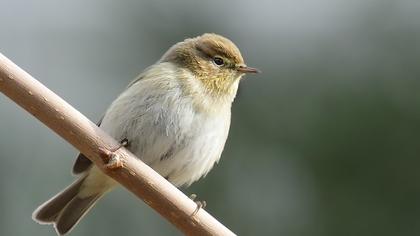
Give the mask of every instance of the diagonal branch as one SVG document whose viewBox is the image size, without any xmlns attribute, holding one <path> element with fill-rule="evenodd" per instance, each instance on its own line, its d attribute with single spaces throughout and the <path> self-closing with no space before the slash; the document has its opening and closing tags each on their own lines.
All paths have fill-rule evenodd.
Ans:
<svg viewBox="0 0 420 236">
<path fill-rule="evenodd" d="M 117 142 L 70 105 L 0 53 L 0 91 L 43 123 L 83 153 L 98 166 L 101 170 L 131 191 L 187 235 L 235 235 L 231 231 L 202 209 L 195 213 L 196 204 L 170 183 L 124 148 L 112 152 L 113 148 L 119 146 Z"/>
</svg>

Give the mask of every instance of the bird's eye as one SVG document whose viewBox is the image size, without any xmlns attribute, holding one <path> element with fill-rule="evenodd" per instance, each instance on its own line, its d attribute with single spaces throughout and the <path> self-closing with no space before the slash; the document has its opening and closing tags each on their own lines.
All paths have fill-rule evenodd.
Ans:
<svg viewBox="0 0 420 236">
<path fill-rule="evenodd" d="M 220 66 L 224 64 L 224 60 L 222 58 L 218 57 L 214 57 L 213 60 L 216 65 Z"/>
</svg>

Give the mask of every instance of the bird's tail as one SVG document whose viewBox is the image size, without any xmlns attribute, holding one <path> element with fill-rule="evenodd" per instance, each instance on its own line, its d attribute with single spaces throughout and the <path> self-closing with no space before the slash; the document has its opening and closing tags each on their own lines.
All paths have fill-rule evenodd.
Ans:
<svg viewBox="0 0 420 236">
<path fill-rule="evenodd" d="M 32 218 L 37 222 L 41 224 L 53 224 L 58 234 L 63 235 L 69 232 L 81 219 L 89 210 L 94 205 L 97 200 L 99 200 L 106 191 L 99 191 L 91 192 L 88 194 L 81 194 L 82 185 L 85 182 L 87 175 L 81 177 L 62 191 L 55 196 L 38 207 L 34 212 Z"/>
</svg>

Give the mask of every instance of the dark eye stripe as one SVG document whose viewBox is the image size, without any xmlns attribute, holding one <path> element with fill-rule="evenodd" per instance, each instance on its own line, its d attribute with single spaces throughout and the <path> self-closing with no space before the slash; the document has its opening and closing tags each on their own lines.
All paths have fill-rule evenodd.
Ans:
<svg viewBox="0 0 420 236">
<path fill-rule="evenodd" d="M 226 57 L 230 57 L 222 50 L 218 50 L 218 48 L 214 48 L 207 46 L 209 45 L 199 44 L 201 45 L 196 45 L 196 49 L 200 52 L 211 58 L 215 57 L 217 54 L 219 58 L 221 56 Z"/>
</svg>

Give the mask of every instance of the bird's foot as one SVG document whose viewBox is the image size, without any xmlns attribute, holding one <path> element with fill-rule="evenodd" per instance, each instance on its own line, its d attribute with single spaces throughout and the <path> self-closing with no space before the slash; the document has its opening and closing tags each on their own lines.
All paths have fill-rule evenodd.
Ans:
<svg viewBox="0 0 420 236">
<path fill-rule="evenodd" d="M 106 163 L 106 168 L 113 170 L 111 169 L 116 169 L 124 166 L 124 164 L 120 157 L 119 156 L 119 155 L 112 153 L 111 152 L 110 158 L 107 164 Z"/>
<path fill-rule="evenodd" d="M 118 155 L 114 153 L 122 147 L 128 147 L 129 145 L 128 139 L 126 138 L 125 138 L 119 142 L 121 143 L 116 147 L 109 150 L 109 159 L 106 165 L 106 168 L 110 169 L 114 169 L 119 168 L 124 166 L 123 163 L 123 161 L 121 159 Z"/>
<path fill-rule="evenodd" d="M 204 209 L 205 208 L 207 204 L 206 201 L 202 200 L 203 201 L 196 201 L 197 195 L 195 194 L 191 194 L 190 197 L 190 199 L 194 201 L 196 204 L 197 205 L 196 208 L 192 214 L 192 216 L 195 216 L 198 212 L 200 209 Z"/>
</svg>

